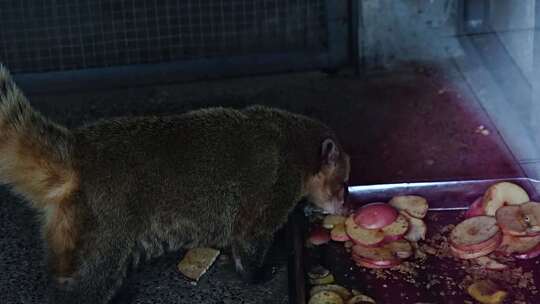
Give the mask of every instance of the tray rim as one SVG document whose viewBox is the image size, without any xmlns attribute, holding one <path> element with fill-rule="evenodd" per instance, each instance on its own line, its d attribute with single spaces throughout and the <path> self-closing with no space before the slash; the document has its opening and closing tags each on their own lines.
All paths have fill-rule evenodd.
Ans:
<svg viewBox="0 0 540 304">
<path fill-rule="evenodd" d="M 481 179 L 459 180 L 444 181 L 438 182 L 433 181 L 427 182 L 409 182 L 380 184 L 358 185 L 349 186 L 348 188 L 349 192 L 360 192 L 370 190 L 381 190 L 394 188 L 401 187 L 421 187 L 426 188 L 436 186 L 449 185 L 468 184 L 472 184 L 493 183 L 507 181 L 518 181 L 529 182 L 533 184 L 540 186 L 540 181 L 532 178 L 524 177 L 513 177 L 511 178 Z"/>
</svg>

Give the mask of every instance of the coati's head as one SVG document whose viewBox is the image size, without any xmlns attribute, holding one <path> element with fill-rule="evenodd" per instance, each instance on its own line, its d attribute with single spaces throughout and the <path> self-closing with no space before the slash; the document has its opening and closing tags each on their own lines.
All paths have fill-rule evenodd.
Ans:
<svg viewBox="0 0 540 304">
<path fill-rule="evenodd" d="M 347 190 L 347 184 L 349 179 L 350 169 L 350 158 L 333 139 L 327 138 L 321 143 L 320 162 L 320 169 L 316 174 L 308 179 L 307 186 L 307 197 L 309 201 L 318 207 L 329 213 L 340 213 L 344 211 L 343 207 Z"/>
</svg>

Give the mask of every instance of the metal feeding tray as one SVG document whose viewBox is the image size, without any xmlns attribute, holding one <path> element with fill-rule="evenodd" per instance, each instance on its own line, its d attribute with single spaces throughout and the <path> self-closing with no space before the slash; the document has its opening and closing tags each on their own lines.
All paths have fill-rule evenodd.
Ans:
<svg viewBox="0 0 540 304">
<path fill-rule="evenodd" d="M 290 229 L 293 237 L 289 264 L 290 282 L 290 303 L 305 304 L 309 299 L 309 285 L 306 278 L 307 271 L 318 264 L 330 270 L 336 279 L 336 283 L 349 289 L 356 289 L 374 298 L 379 304 L 388 303 L 396 304 L 417 303 L 475 303 L 460 283 L 471 278 L 471 269 L 476 266 L 469 262 L 448 257 L 442 257 L 436 254 L 427 254 L 422 261 L 413 259 L 407 264 L 414 266 L 410 272 L 398 269 L 374 270 L 357 267 L 342 243 L 334 242 L 310 248 L 305 246 L 310 223 L 303 209 L 293 213 Z M 523 187 L 533 201 L 540 201 L 540 181 L 524 178 L 509 179 L 408 183 L 360 186 L 349 187 L 348 203 L 356 208 L 370 202 L 387 202 L 392 197 L 398 195 L 413 194 L 423 196 L 428 200 L 430 208 L 425 219 L 428 228 L 427 241 L 437 234 L 441 235 L 443 227 L 460 222 L 463 218 L 463 211 L 491 185 L 501 181 L 513 182 Z M 495 279 L 507 277 L 507 282 L 511 276 L 518 276 L 512 284 L 501 283 L 502 287 L 509 291 L 505 303 L 540 303 L 540 293 L 536 293 L 533 281 L 540 282 L 540 258 L 526 260 L 506 261 L 510 267 L 502 272 L 490 273 L 484 269 L 484 275 L 491 275 Z M 519 287 L 519 280 L 528 279 L 528 285 L 523 281 Z"/>
</svg>

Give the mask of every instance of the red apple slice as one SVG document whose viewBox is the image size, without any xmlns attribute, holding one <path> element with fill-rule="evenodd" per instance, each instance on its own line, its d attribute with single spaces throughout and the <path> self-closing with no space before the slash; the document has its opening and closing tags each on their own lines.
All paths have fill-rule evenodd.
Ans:
<svg viewBox="0 0 540 304">
<path fill-rule="evenodd" d="M 352 215 L 348 217 L 345 223 L 346 232 L 349 236 L 355 243 L 370 246 L 372 246 L 380 243 L 384 240 L 385 236 L 383 232 L 379 230 L 373 229 L 366 229 L 362 228 L 355 223 Z"/>
<path fill-rule="evenodd" d="M 479 197 L 472 203 L 467 211 L 466 210 L 465 217 L 468 218 L 478 216 L 485 215 L 484 207 L 483 202 L 483 198 L 481 197 Z"/>
<path fill-rule="evenodd" d="M 499 304 L 506 303 L 505 299 L 506 299 L 508 295 L 508 291 L 501 288 L 491 280 L 480 280 L 476 281 L 467 287 L 467 291 L 469 295 L 479 303 L 490 304 Z"/>
<path fill-rule="evenodd" d="M 508 266 L 497 261 L 487 256 L 484 256 L 477 258 L 476 261 L 480 266 L 482 266 L 487 269 L 494 270 L 504 270 L 508 268 Z"/>
<path fill-rule="evenodd" d="M 528 202 L 520 206 L 521 210 L 523 214 L 523 219 L 526 223 L 528 227 L 527 232 L 529 234 L 536 234 L 540 233 L 540 203 L 536 202 Z"/>
<path fill-rule="evenodd" d="M 378 246 L 382 246 L 380 245 L 388 244 L 388 243 L 396 241 L 401 240 L 404 238 L 404 235 L 392 235 L 390 236 L 385 236 L 384 241 L 377 245 Z"/>
<path fill-rule="evenodd" d="M 309 242 L 317 246 L 327 243 L 330 239 L 330 235 L 329 231 L 319 226 L 317 226 L 311 230 L 309 238 Z"/>
<path fill-rule="evenodd" d="M 401 239 L 407 232 L 409 228 L 409 222 L 406 217 L 400 214 L 399 214 L 395 221 L 391 224 L 381 229 L 388 241 L 389 240 L 394 240 Z"/>
<path fill-rule="evenodd" d="M 351 259 L 358 265 L 359 263 L 363 263 L 368 265 L 365 267 L 372 268 L 387 268 L 395 266 L 400 264 L 400 259 L 394 258 L 381 260 L 381 259 L 376 260 L 357 255 L 353 252 L 351 255 Z M 373 266 L 374 267 L 369 267 L 369 265 Z"/>
<path fill-rule="evenodd" d="M 505 255 L 520 254 L 524 254 L 531 251 L 537 247 L 540 243 L 540 235 L 520 237 L 508 235 L 504 235 L 502 242 L 497 251 Z"/>
<path fill-rule="evenodd" d="M 428 210 L 428 204 L 426 199 L 420 196 L 414 195 L 404 195 L 400 196 L 396 196 L 391 199 L 388 204 L 401 211 L 405 211 L 410 215 L 416 218 L 424 218 Z"/>
<path fill-rule="evenodd" d="M 527 234 L 527 230 L 528 226 L 520 206 L 514 206 L 505 206 L 498 209 L 496 213 L 496 220 L 500 227 L 503 233 L 516 236 L 524 236 Z"/>
<path fill-rule="evenodd" d="M 354 289 L 353 292 L 354 296 L 346 303 L 349 304 L 376 304 L 376 301 L 370 297 L 369 297 L 358 292 L 356 295 Z"/>
<path fill-rule="evenodd" d="M 385 203 L 372 203 L 362 207 L 358 209 L 354 217 L 355 223 L 362 228 L 367 229 L 379 229 L 389 225 L 395 221 L 398 214 L 397 210 L 389 205 Z"/>
<path fill-rule="evenodd" d="M 385 263 L 390 263 L 398 259 L 406 259 L 413 255 L 413 249 L 411 245 L 408 241 L 404 240 L 400 240 L 398 241 L 392 242 L 376 248 L 359 245 L 353 246 L 352 251 L 353 257 L 357 257 L 365 259 L 369 259 L 371 262 L 376 264 L 380 262 L 384 264 Z"/>
<path fill-rule="evenodd" d="M 518 254 L 514 255 L 517 259 L 532 259 L 537 257 L 540 256 L 540 243 L 538 244 L 529 250 L 523 253 Z"/>
<path fill-rule="evenodd" d="M 323 227 L 327 229 L 331 229 L 335 227 L 336 225 L 340 224 L 344 224 L 346 220 L 346 217 L 338 215 L 334 215 L 332 214 L 326 216 L 323 221 Z"/>
<path fill-rule="evenodd" d="M 360 245 L 373 248 L 380 247 L 392 242 L 400 240 L 404 239 L 403 238 L 403 236 L 385 236 L 382 241 L 378 243 L 372 244 L 367 245 L 360 242 L 351 238 L 351 241 L 356 245 Z"/>
<path fill-rule="evenodd" d="M 387 244 L 385 247 L 389 248 L 397 258 L 402 259 L 406 259 L 412 256 L 414 251 L 412 245 L 406 240 L 399 240 Z"/>
<path fill-rule="evenodd" d="M 332 291 L 325 290 L 317 293 L 313 295 L 309 298 L 309 300 L 308 304 L 343 304 L 345 303 L 341 296 L 337 293 Z"/>
<path fill-rule="evenodd" d="M 450 243 L 456 248 L 465 251 L 477 251 L 492 244 L 493 240 L 491 239 L 500 234 L 500 231 L 495 218 L 487 216 L 478 216 L 467 219 L 456 225 L 450 234 Z"/>
<path fill-rule="evenodd" d="M 331 231 L 331 239 L 335 241 L 342 242 L 344 242 L 350 240 L 349 236 L 348 235 L 345 230 L 345 226 L 342 222 L 342 224 L 337 224 Z"/>
<path fill-rule="evenodd" d="M 354 256 L 370 260 L 374 263 L 380 263 L 378 262 L 385 263 L 390 262 L 398 259 L 390 248 L 386 246 L 373 248 L 374 247 L 368 247 L 360 245 L 356 245 L 352 247 L 352 251 Z"/>
<path fill-rule="evenodd" d="M 363 268 L 378 269 L 383 269 L 392 268 L 399 265 L 400 263 L 399 261 L 397 262 L 392 263 L 384 265 L 379 265 L 371 263 L 369 260 L 365 259 L 358 259 L 360 260 L 355 260 L 355 264 L 359 267 Z"/>
<path fill-rule="evenodd" d="M 407 212 L 403 211 L 400 211 L 400 214 L 407 218 L 409 222 L 409 228 L 407 232 L 404 236 L 405 239 L 412 242 L 417 242 L 425 239 L 427 232 L 427 227 L 425 223 L 422 219 L 420 219 L 410 216 Z"/>
<path fill-rule="evenodd" d="M 312 287 L 309 291 L 310 296 L 313 296 L 318 293 L 324 291 L 329 291 L 334 292 L 340 295 L 342 299 L 346 301 L 347 300 L 351 299 L 353 296 L 351 292 L 346 288 L 342 286 L 335 284 L 326 284 L 322 285 L 317 285 Z"/>
<path fill-rule="evenodd" d="M 529 201 L 529 197 L 527 193 L 524 189 L 517 185 L 512 183 L 506 182 L 501 182 L 490 186 L 485 193 L 483 199 L 483 203 L 486 215 L 494 216 L 499 208 L 505 205 L 518 205 L 523 204 Z"/>
<path fill-rule="evenodd" d="M 373 244 L 365 244 L 359 241 L 352 238 L 350 238 L 350 240 L 353 244 L 353 246 L 355 245 L 359 245 L 372 248 L 376 248 L 380 247 L 389 242 L 383 236 L 383 240 L 377 243 Z"/>
<path fill-rule="evenodd" d="M 352 255 L 351 253 L 351 259 L 355 262 L 367 262 L 374 265 L 381 266 L 395 265 L 400 263 L 400 261 L 399 259 L 387 260 L 374 260 L 359 256 L 353 253 Z"/>
<path fill-rule="evenodd" d="M 488 255 L 493 252 L 498 248 L 501 243 L 502 237 L 502 233 L 498 233 L 492 239 L 490 243 L 483 247 L 478 249 L 472 250 L 464 250 L 451 245 L 450 246 L 451 253 L 455 256 L 462 259 L 475 259 L 484 256 Z"/>
</svg>

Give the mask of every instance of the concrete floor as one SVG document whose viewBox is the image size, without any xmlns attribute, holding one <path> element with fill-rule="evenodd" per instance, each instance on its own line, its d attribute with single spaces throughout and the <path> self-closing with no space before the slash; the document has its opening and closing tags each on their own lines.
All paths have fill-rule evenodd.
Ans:
<svg viewBox="0 0 540 304">
<path fill-rule="evenodd" d="M 404 65 L 389 71 L 376 72 L 362 78 L 345 75 L 330 77 L 317 73 L 313 73 L 226 80 L 156 87 L 132 88 L 101 92 L 82 92 L 59 95 L 29 96 L 34 106 L 58 122 L 72 127 L 101 118 L 129 115 L 179 113 L 191 109 L 215 105 L 240 107 L 255 103 L 275 106 L 319 118 L 329 124 L 337 131 L 352 157 L 352 184 L 383 183 L 398 181 L 445 180 L 519 176 L 523 173 L 492 123 L 474 98 L 467 85 L 457 72 L 428 66 Z M 234 274 L 232 265 L 226 260 L 219 262 L 196 287 L 188 283 L 176 272 L 175 267 L 182 254 L 173 253 L 145 265 L 128 279 L 115 303 L 287 303 L 287 281 L 284 252 L 278 250 L 275 260 L 281 265 L 275 278 L 266 284 L 255 286 L 244 285 Z M 0 287 L 1 303 L 45 303 L 47 280 L 42 259 L 43 252 L 34 215 L 20 200 L 10 195 L 2 188 L 0 199 Z"/>
</svg>

